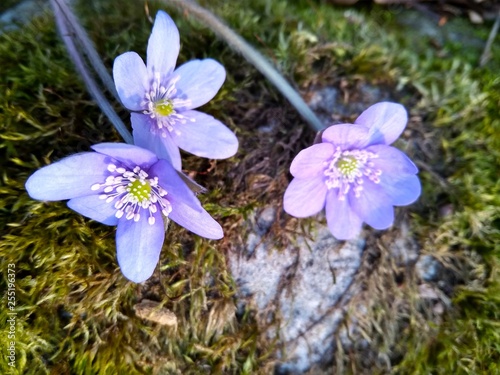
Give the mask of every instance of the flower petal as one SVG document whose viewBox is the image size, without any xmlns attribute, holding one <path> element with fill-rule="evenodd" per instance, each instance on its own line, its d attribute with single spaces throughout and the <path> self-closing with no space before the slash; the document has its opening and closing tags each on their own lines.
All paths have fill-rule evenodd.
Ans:
<svg viewBox="0 0 500 375">
<path fill-rule="evenodd" d="M 192 60 L 182 65 L 175 70 L 173 74 L 180 77 L 176 85 L 177 91 L 174 98 L 190 99 L 190 104 L 180 108 L 183 110 L 196 108 L 205 104 L 215 96 L 221 87 L 225 79 L 226 75 L 224 67 L 216 61 L 211 59 L 206 59 L 202 60 Z"/>
<path fill-rule="evenodd" d="M 327 188 L 321 177 L 317 178 L 303 179 L 295 178 L 291 181 L 284 194 L 283 203 L 284 210 L 289 214 L 295 217 L 307 217 L 315 214 L 322 210 L 325 205 L 325 201 L 327 192 Z"/>
<path fill-rule="evenodd" d="M 408 120 L 407 113 L 404 107 L 400 104 L 387 102 L 382 102 L 371 106 L 366 110 L 356 119 L 355 124 L 363 125 L 370 128 L 370 139 L 369 144 L 384 144 L 388 145 L 394 142 L 401 134 L 405 128 Z"/>
<path fill-rule="evenodd" d="M 130 280 L 137 283 L 143 282 L 152 275 L 157 264 L 164 240 L 165 235 L 164 222 L 159 211 L 154 214 L 155 223 L 151 226 L 145 213 L 137 223 L 133 220 L 128 220 L 124 217 L 119 219 L 116 235 L 117 253 L 117 259 L 122 272 L 125 277 Z"/>
<path fill-rule="evenodd" d="M 133 145 L 122 143 L 102 143 L 91 146 L 92 149 L 101 154 L 109 156 L 121 162 L 128 167 L 132 169 L 136 166 L 140 166 L 142 168 L 146 168 L 155 163 L 158 159 L 154 153 L 144 148 Z"/>
<path fill-rule="evenodd" d="M 68 207 L 82 215 L 106 225 L 117 225 L 118 220 L 115 216 L 117 210 L 114 207 L 114 202 L 107 203 L 105 199 L 99 199 L 99 194 L 74 198 L 67 202 Z"/>
<path fill-rule="evenodd" d="M 180 148 L 197 156 L 215 159 L 223 159 L 231 157 L 237 152 L 238 146 L 238 140 L 233 132 L 223 124 L 211 116 L 197 111 L 189 110 L 181 113 L 186 116 L 188 120 L 185 124 L 176 123 L 174 131 L 170 133 L 174 141 Z"/>
<path fill-rule="evenodd" d="M 339 124 L 337 125 L 333 125 L 324 130 L 322 134 L 322 138 L 323 142 L 328 142 L 344 150 L 358 149 L 364 147 L 367 143 L 369 139 L 369 129 L 366 127 L 361 125 L 345 124 Z"/>
<path fill-rule="evenodd" d="M 140 104 L 144 101 L 145 95 L 148 90 L 148 77 L 146 67 L 141 57 L 136 52 L 126 52 L 115 59 L 113 67 L 113 76 L 118 94 L 124 106 L 130 110 L 139 110 L 144 109 L 144 106 Z"/>
<path fill-rule="evenodd" d="M 173 72 L 179 52 L 180 46 L 179 32 L 172 18 L 166 13 L 158 10 L 151 35 L 148 41 L 147 52 L 147 68 L 150 77 L 154 77 L 156 72 L 160 74 L 160 79 L 163 79 Z"/>
<path fill-rule="evenodd" d="M 421 185 L 417 175 L 394 175 L 382 174 L 380 177 L 380 185 L 391 199 L 391 205 L 402 206 L 409 205 L 417 200 L 421 193 Z"/>
<path fill-rule="evenodd" d="M 177 172 L 169 162 L 165 160 L 160 160 L 150 168 L 148 172 L 150 176 L 158 176 L 159 184 L 168 193 L 166 197 L 170 202 L 172 198 L 173 200 L 182 202 L 186 205 L 199 212 L 203 211 L 202 206 L 195 194 L 192 191 L 179 176 Z"/>
<path fill-rule="evenodd" d="M 351 189 L 348 195 L 349 197 L 349 202 L 355 213 L 365 222 L 374 228 L 379 230 L 388 228 L 393 224 L 394 216 L 394 210 L 392 206 L 392 200 L 380 185 L 373 182 L 367 178 L 365 178 L 363 184 L 363 189 L 359 197 L 355 197 Z"/>
<path fill-rule="evenodd" d="M 397 149 L 390 146 L 382 145 L 374 145 L 365 149 L 368 151 L 376 153 L 378 157 L 371 160 L 375 168 L 381 170 L 380 181 L 380 185 L 385 192 L 392 200 L 392 205 L 407 205 L 413 203 L 419 196 L 421 192 L 421 186 L 418 177 L 414 175 L 419 171 L 414 164 L 404 153 Z"/>
<path fill-rule="evenodd" d="M 173 196 L 168 198 L 172 206 L 172 211 L 169 215 L 170 219 L 192 232 L 202 237 L 210 239 L 219 239 L 223 238 L 223 231 L 220 225 L 202 208 L 201 211 L 194 209 L 183 200 Z"/>
<path fill-rule="evenodd" d="M 91 190 L 91 186 L 97 183 L 103 183 L 108 175 L 107 166 L 109 163 L 109 157 L 104 155 L 92 152 L 86 152 L 67 157 L 57 162 L 42 168 L 29 177 L 25 185 L 27 191 L 31 198 L 39 200 L 55 201 L 96 194 Z"/>
<path fill-rule="evenodd" d="M 165 138 L 156 130 L 156 125 L 155 120 L 146 115 L 134 113 L 131 114 L 131 119 L 133 130 L 134 143 L 138 146 L 149 150 L 156 154 L 159 159 L 164 159 L 171 162 L 175 169 L 181 170 L 182 166 L 181 157 L 179 147 L 175 144 L 170 135 L 172 133 L 165 133 Z"/>
<path fill-rule="evenodd" d="M 314 177 L 323 172 L 325 168 L 324 163 L 330 158 L 331 158 L 334 152 L 334 146 L 330 143 L 320 143 L 311 146 L 299 152 L 292 162 L 290 168 L 290 172 L 293 176 L 301 179 Z"/>
<path fill-rule="evenodd" d="M 418 170 L 414 163 L 401 151 L 393 147 L 384 145 L 374 145 L 366 148 L 366 150 L 377 154 L 377 158 L 369 160 L 374 164 L 374 168 L 381 169 L 384 173 L 399 174 L 414 174 L 418 173 Z"/>
<path fill-rule="evenodd" d="M 349 205 L 349 195 L 343 200 L 338 200 L 338 189 L 333 189 L 328 192 L 326 199 L 326 204 L 325 208 L 327 221 L 328 226 L 334 237 L 340 240 L 349 240 L 358 236 L 361 230 L 363 221 L 360 218 Z"/>
</svg>

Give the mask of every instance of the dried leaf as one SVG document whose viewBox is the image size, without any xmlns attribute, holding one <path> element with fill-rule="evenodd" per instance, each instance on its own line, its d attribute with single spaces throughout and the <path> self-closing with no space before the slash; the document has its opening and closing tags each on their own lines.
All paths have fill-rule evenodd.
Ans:
<svg viewBox="0 0 500 375">
<path fill-rule="evenodd" d="M 163 307 L 159 307 L 161 303 L 145 299 L 133 307 L 136 314 L 139 318 L 143 319 L 157 323 L 161 325 L 170 326 L 177 326 L 177 318 L 175 314 L 169 310 Z"/>
</svg>

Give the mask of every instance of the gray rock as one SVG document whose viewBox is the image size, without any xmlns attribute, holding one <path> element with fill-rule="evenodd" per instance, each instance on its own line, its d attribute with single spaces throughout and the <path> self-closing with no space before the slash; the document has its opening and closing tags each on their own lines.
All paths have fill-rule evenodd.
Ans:
<svg viewBox="0 0 500 375">
<path fill-rule="evenodd" d="M 359 100 L 345 102 L 338 89 L 330 86 L 314 89 L 309 94 L 309 99 L 308 104 L 325 126 L 326 127 L 336 123 L 345 122 L 347 118 L 358 116 L 371 105 L 383 101 L 391 101 L 390 93 L 378 87 L 365 83 L 361 83 L 355 88 L 359 96 Z"/>
<path fill-rule="evenodd" d="M 267 232 L 270 228 L 274 222 L 276 218 L 276 208 L 271 206 L 267 206 L 269 207 L 264 208 L 261 212 L 257 219 L 257 229 L 260 234 L 263 234 Z"/>
<path fill-rule="evenodd" d="M 321 89 L 313 92 L 309 100 L 309 107 L 315 111 L 324 111 L 328 113 L 332 111 L 336 104 L 338 100 L 338 89 L 331 87 L 325 87 Z"/>
<path fill-rule="evenodd" d="M 397 264 L 401 266 L 406 265 L 413 265 L 417 260 L 419 256 L 419 250 L 417 245 L 414 239 L 410 235 L 408 226 L 406 222 L 403 222 L 400 227 L 401 231 L 398 237 L 391 243 L 389 248 L 396 261 Z"/>
<path fill-rule="evenodd" d="M 437 259 L 430 255 L 425 255 L 420 258 L 416 264 L 416 270 L 419 277 L 423 280 L 428 282 L 432 281 L 436 281 L 440 279 L 443 269 L 442 265 Z"/>
<path fill-rule="evenodd" d="M 334 336 L 345 315 L 343 308 L 355 291 L 349 289 L 361 264 L 361 256 L 365 243 L 362 238 L 347 242 L 336 240 L 325 225 L 317 224 L 316 229 L 310 237 L 296 236 L 295 244 L 284 249 L 275 248 L 273 241 L 254 232 L 247 237 L 246 248 L 239 253 L 229 254 L 229 266 L 238 286 L 238 297 L 247 305 L 256 310 L 262 326 L 271 325 L 267 327 L 267 335 L 271 338 L 279 337 L 283 349 L 279 354 L 283 361 L 277 371 L 287 373 L 302 373 L 315 364 L 327 361 L 331 358 L 335 344 Z M 275 210 L 265 208 L 257 218 L 257 227 L 265 226 L 274 221 Z"/>
<path fill-rule="evenodd" d="M 32 20 L 36 16 L 41 14 L 49 9 L 48 0 L 24 0 L 14 7 L 3 12 L 0 16 L 0 34 L 9 31 L 15 30 Z"/>
</svg>

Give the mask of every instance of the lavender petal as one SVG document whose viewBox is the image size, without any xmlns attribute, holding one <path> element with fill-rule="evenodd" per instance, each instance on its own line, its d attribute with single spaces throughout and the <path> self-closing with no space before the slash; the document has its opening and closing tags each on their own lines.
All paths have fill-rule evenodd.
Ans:
<svg viewBox="0 0 500 375">
<path fill-rule="evenodd" d="M 144 109 L 142 102 L 144 101 L 146 92 L 148 91 L 148 80 L 146 67 L 140 56 L 134 52 L 126 52 L 115 59 L 113 67 L 113 77 L 118 94 L 124 106 L 130 110 L 138 111 Z"/>
<path fill-rule="evenodd" d="M 194 210 L 199 212 L 203 211 L 201 204 L 196 196 L 182 180 L 171 164 L 165 160 L 160 160 L 149 169 L 149 175 L 158 177 L 159 183 L 160 186 L 168 192 L 166 199 L 170 201 L 180 201 Z"/>
<path fill-rule="evenodd" d="M 109 156 L 119 161 L 132 170 L 135 166 L 139 166 L 144 169 L 155 163 L 158 159 L 154 153 L 144 148 L 139 147 L 135 145 L 131 145 L 122 143 L 102 143 L 91 146 L 92 149 L 101 154 Z"/>
<path fill-rule="evenodd" d="M 68 207 L 86 217 L 104 224 L 113 226 L 118 224 L 118 220 L 115 215 L 117 210 L 114 207 L 114 201 L 107 203 L 105 199 L 100 199 L 98 194 L 88 196 L 73 198 L 67 202 Z"/>
<path fill-rule="evenodd" d="M 149 278 L 153 273 L 158 262 L 165 235 L 163 219 L 159 210 L 154 214 L 155 222 L 153 225 L 149 224 L 147 215 L 145 210 L 141 210 L 142 217 L 137 223 L 133 220 L 127 220 L 125 216 L 119 219 L 116 235 L 117 253 L 117 259 L 123 275 L 128 279 L 136 283 L 142 282 Z"/>
<path fill-rule="evenodd" d="M 183 110 L 196 108 L 205 104 L 215 96 L 221 87 L 225 79 L 226 75 L 224 67 L 219 63 L 211 59 L 205 59 L 203 60 L 193 60 L 186 63 L 177 68 L 174 72 L 174 76 L 179 76 L 180 78 L 176 85 L 177 92 L 174 97 L 185 99 L 189 99 L 189 104 L 178 108 Z"/>
<path fill-rule="evenodd" d="M 327 192 L 327 187 L 321 178 L 316 177 L 311 179 L 304 179 L 294 178 L 290 183 L 284 195 L 283 206 L 285 211 L 289 214 L 296 217 L 306 217 L 314 215 L 321 211 L 325 205 L 325 201 Z"/>
<path fill-rule="evenodd" d="M 182 112 L 182 115 L 186 117 L 187 121 L 183 124 L 179 123 L 175 125 L 175 129 L 171 134 L 174 142 L 182 149 L 197 156 L 215 159 L 223 159 L 231 157 L 237 152 L 238 146 L 238 140 L 233 132 L 225 125 L 211 116 L 204 113 L 192 110 Z"/>
<path fill-rule="evenodd" d="M 382 174 L 380 177 L 380 185 L 388 196 L 391 198 L 391 205 L 404 206 L 415 202 L 421 194 L 421 185 L 417 175 L 394 175 Z"/>
<path fill-rule="evenodd" d="M 388 228 L 393 224 L 394 216 L 394 210 L 392 204 L 392 199 L 386 193 L 381 186 L 368 179 L 364 179 L 363 188 L 359 197 L 355 197 L 353 191 L 349 192 L 349 198 L 350 204 L 356 214 L 366 223 L 374 228 L 379 230 Z"/>
<path fill-rule="evenodd" d="M 342 150 L 358 149 L 364 147 L 367 143 L 369 139 L 369 129 L 362 125 L 342 124 L 337 125 L 333 125 L 323 131 L 322 138 L 323 142 L 328 142 L 341 149 Z"/>
<path fill-rule="evenodd" d="M 325 162 L 330 158 L 331 158 L 334 152 L 334 146 L 330 143 L 320 143 L 309 147 L 299 152 L 292 162 L 290 168 L 290 173 L 295 177 L 303 179 L 304 178 L 313 178 L 324 172 L 325 167 Z"/>
<path fill-rule="evenodd" d="M 378 156 L 370 161 L 374 164 L 374 168 L 381 169 L 383 173 L 400 174 L 410 174 L 412 175 L 418 173 L 418 170 L 414 163 L 402 152 L 394 147 L 383 145 L 374 145 L 366 148 L 367 151 L 377 154 Z"/>
<path fill-rule="evenodd" d="M 93 152 L 86 152 L 67 157 L 57 162 L 42 168 L 29 177 L 25 185 L 27 191 L 31 198 L 39 200 L 56 201 L 95 194 L 90 188 L 97 183 L 103 183 L 109 173 L 106 168 L 108 163 L 109 157 Z"/>
<path fill-rule="evenodd" d="M 384 144 L 388 145 L 394 142 L 401 134 L 405 128 L 408 120 L 407 113 L 404 107 L 400 104 L 387 102 L 382 102 L 373 105 L 367 109 L 356 119 L 355 124 L 364 125 L 370 129 L 370 145 L 379 144 Z"/>
<path fill-rule="evenodd" d="M 223 231 L 220 225 L 203 209 L 201 211 L 193 209 L 185 200 L 175 198 L 174 195 L 170 201 L 172 205 L 172 211 L 169 216 L 173 221 L 192 232 L 202 237 L 210 239 L 219 239 L 223 238 Z"/>
<path fill-rule="evenodd" d="M 169 132 L 165 130 L 165 136 L 162 136 L 156 128 L 156 122 L 148 116 L 143 114 L 131 113 L 131 119 L 133 130 L 134 143 L 138 146 L 149 150 L 156 154 L 159 159 L 164 159 L 170 161 L 174 168 L 180 171 L 182 168 L 181 155 L 178 147 L 174 142 Z"/>
<path fill-rule="evenodd" d="M 148 41 L 147 54 L 147 66 L 149 77 L 154 78 L 156 73 L 160 75 L 160 80 L 163 80 L 173 72 L 179 52 L 180 46 L 179 32 L 172 18 L 166 13 L 158 10 L 151 35 Z"/>
<path fill-rule="evenodd" d="M 361 230 L 363 221 L 350 206 L 349 201 L 349 196 L 346 196 L 344 200 L 339 200 L 337 191 L 332 190 L 327 194 L 325 212 L 326 210 L 326 217 L 328 226 L 334 237 L 340 240 L 349 240 L 358 236 Z"/>
</svg>

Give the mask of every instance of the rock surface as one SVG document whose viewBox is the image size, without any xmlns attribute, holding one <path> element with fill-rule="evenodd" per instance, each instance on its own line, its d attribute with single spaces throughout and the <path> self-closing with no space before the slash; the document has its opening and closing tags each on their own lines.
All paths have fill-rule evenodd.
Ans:
<svg viewBox="0 0 500 375">
<path fill-rule="evenodd" d="M 45 11 L 49 10 L 48 1 L 46 0 L 24 0 L 14 7 L 9 9 L 4 12 L 0 14 L 0 35 L 4 32 L 14 30 L 27 23 L 31 21 L 35 17 Z"/>
<path fill-rule="evenodd" d="M 315 364 L 327 362 L 331 359 L 335 342 L 334 337 L 345 314 L 344 306 L 349 302 L 352 292 L 351 287 L 361 264 L 361 258 L 365 242 L 362 238 L 347 242 L 335 240 L 325 224 L 317 224 L 310 238 L 300 235 L 295 236 L 295 243 L 283 249 L 277 249 L 274 245 L 272 239 L 265 236 L 265 229 L 269 228 L 271 221 L 276 215 L 276 208 L 267 206 L 254 219 L 253 231 L 248 235 L 245 247 L 229 255 L 229 263 L 232 274 L 239 288 L 240 308 L 248 305 L 258 311 L 258 319 L 266 329 L 269 339 L 279 338 L 281 345 L 280 355 L 283 361 L 278 367 L 278 371 L 284 373 L 302 373 Z"/>
</svg>

